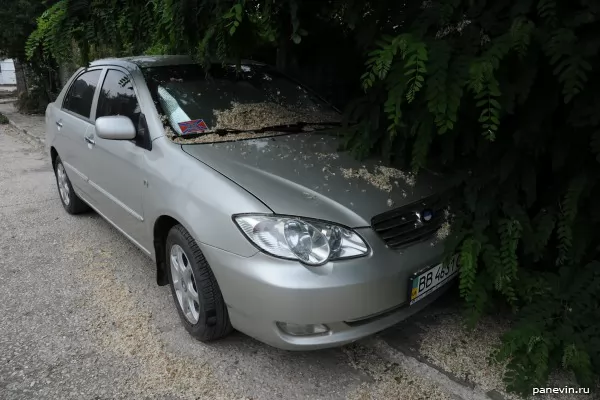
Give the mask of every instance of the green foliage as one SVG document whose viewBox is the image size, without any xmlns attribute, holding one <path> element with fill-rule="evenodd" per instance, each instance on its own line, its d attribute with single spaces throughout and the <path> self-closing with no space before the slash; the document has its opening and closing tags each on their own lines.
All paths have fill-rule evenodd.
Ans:
<svg viewBox="0 0 600 400">
<path fill-rule="evenodd" d="M 9 121 L 7 117 L 1 113 L 0 114 L 0 125 L 4 125 L 9 123 Z"/>
<path fill-rule="evenodd" d="M 504 0 L 474 7 L 468 1 L 435 1 L 405 17 L 418 22 L 396 35 L 384 35 L 372 46 L 361 81 L 367 96 L 383 91 L 385 100 L 379 100 L 382 110 L 379 120 L 370 114 L 373 107 L 363 108 L 361 126 L 376 138 L 379 121 L 389 120 L 387 135 L 393 146 L 410 149 L 410 164 L 415 171 L 430 165 L 465 176 L 458 188 L 463 194 L 452 206 L 454 217 L 451 235 L 446 242 L 446 260 L 458 253 L 460 264 L 460 291 L 471 311 L 472 322 L 499 300 L 511 305 L 518 323 L 508 332 L 496 354 L 497 361 L 509 361 L 505 379 L 510 390 L 526 394 L 532 386 L 543 386 L 550 372 L 559 367 L 574 372 L 581 384 L 589 384 L 600 372 L 599 268 L 600 250 L 596 233 L 600 227 L 600 120 L 599 75 L 591 72 L 600 67 L 599 7 L 591 2 L 561 2 L 554 0 L 526 2 Z M 399 157 L 391 154 L 392 163 Z M 353 105 L 349 112 L 358 113 Z"/>
<path fill-rule="evenodd" d="M 44 11 L 45 7 L 43 3 L 37 0 L 0 0 L 0 38 L 0 58 L 11 58 L 25 61 L 25 44 L 30 34 L 35 28 L 35 19 Z"/>
<path fill-rule="evenodd" d="M 31 35 L 27 41 L 25 48 L 27 58 L 31 59 L 34 55 L 37 49 L 40 48 L 45 52 L 51 54 L 57 59 L 62 61 L 68 58 L 71 51 L 70 38 L 64 40 L 62 27 L 67 24 L 67 17 L 68 19 L 67 8 L 68 2 L 62 1 L 57 3 L 44 12 L 37 20 L 37 28 Z"/>
<path fill-rule="evenodd" d="M 558 81 L 564 86 L 563 93 L 565 102 L 571 101 L 573 97 L 582 91 L 587 80 L 587 74 L 592 68 L 591 64 L 585 59 L 585 54 L 582 54 L 582 50 L 578 45 L 578 39 L 573 30 L 566 28 L 560 28 L 553 32 L 545 48 L 546 53 L 550 59 L 550 63 L 555 67 L 553 73 L 558 76 Z"/>
<path fill-rule="evenodd" d="M 110 2 L 99 0 L 58 0 L 37 19 L 37 28 L 28 39 L 25 52 L 30 59 L 38 49 L 60 61 L 73 61 L 79 64 L 87 64 L 91 59 L 109 56 L 128 56 L 142 53 L 151 54 L 189 54 L 204 62 L 214 59 L 249 57 L 258 47 L 275 43 L 280 35 L 274 20 L 279 13 L 292 6 L 291 20 L 298 23 L 293 10 L 294 1 L 276 6 L 274 2 L 222 1 L 193 0 L 184 2 L 176 0 L 114 0 Z M 307 35 L 306 30 L 296 27 L 293 38 Z"/>
<path fill-rule="evenodd" d="M 394 37 L 385 36 L 378 42 L 379 48 L 369 53 L 370 58 L 367 62 L 368 71 L 362 76 L 363 88 L 368 89 L 372 87 L 376 79 L 384 81 L 388 89 L 388 97 L 384 109 L 389 119 L 388 132 L 393 139 L 402 127 L 401 123 L 403 102 L 412 103 L 418 92 L 422 89 L 427 71 L 425 63 L 428 59 L 428 53 L 425 44 L 410 34 L 405 34 Z M 400 56 L 398 61 L 394 62 L 396 55 Z M 419 152 L 423 157 L 427 153 Z"/>
</svg>

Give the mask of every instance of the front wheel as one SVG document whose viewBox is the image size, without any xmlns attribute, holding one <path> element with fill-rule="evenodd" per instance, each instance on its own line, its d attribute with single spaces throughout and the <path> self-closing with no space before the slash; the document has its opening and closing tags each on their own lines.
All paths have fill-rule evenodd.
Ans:
<svg viewBox="0 0 600 400">
<path fill-rule="evenodd" d="M 186 329 L 192 336 L 201 341 L 209 341 L 221 338 L 230 333 L 232 329 L 226 306 L 219 287 L 210 267 L 198 245 L 188 232 L 180 225 L 176 225 L 169 232 L 166 242 L 166 258 L 167 271 L 173 297 L 180 317 Z"/>
</svg>

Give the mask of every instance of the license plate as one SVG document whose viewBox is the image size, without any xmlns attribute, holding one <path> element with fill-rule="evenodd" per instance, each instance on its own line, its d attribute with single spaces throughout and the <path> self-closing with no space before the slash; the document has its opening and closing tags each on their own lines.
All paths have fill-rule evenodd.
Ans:
<svg viewBox="0 0 600 400">
<path fill-rule="evenodd" d="M 456 255 L 449 261 L 448 265 L 438 264 L 424 271 L 419 272 L 413 275 L 409 280 L 410 296 L 410 305 L 415 303 L 434 292 L 457 275 L 458 273 L 458 255 Z"/>
</svg>

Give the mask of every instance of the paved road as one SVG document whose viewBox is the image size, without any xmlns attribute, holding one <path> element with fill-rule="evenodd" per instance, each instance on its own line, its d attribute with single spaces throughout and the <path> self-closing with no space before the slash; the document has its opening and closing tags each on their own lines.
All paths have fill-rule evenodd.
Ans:
<svg viewBox="0 0 600 400">
<path fill-rule="evenodd" d="M 25 141 L 26 137 L 6 125 L 0 125 L 0 399 L 243 399 L 303 399 L 377 398 L 450 399 L 440 387 L 401 365 L 384 361 L 362 344 L 332 350 L 306 353 L 292 353 L 276 350 L 238 333 L 224 340 L 208 345 L 193 340 L 180 325 L 168 287 L 156 287 L 152 262 L 93 212 L 75 217 L 67 214 L 60 204 L 48 159 L 37 141 Z"/>
</svg>

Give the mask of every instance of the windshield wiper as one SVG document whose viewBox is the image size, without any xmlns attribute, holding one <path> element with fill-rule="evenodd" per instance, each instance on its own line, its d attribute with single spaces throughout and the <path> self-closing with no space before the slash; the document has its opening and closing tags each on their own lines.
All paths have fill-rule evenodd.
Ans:
<svg viewBox="0 0 600 400">
<path fill-rule="evenodd" d="M 317 123 L 300 121 L 294 123 L 268 126 L 257 129 L 247 129 L 243 130 L 237 129 L 221 128 L 201 133 L 195 133 L 183 135 L 178 135 L 178 137 L 189 139 L 196 138 L 208 134 L 216 134 L 222 136 L 229 134 L 234 134 L 248 132 L 252 132 L 259 133 L 272 131 L 281 132 L 300 132 L 307 127 L 331 127 L 342 126 L 341 122 L 315 122 Z"/>
<path fill-rule="evenodd" d="M 254 132 L 259 133 L 271 131 L 288 132 L 298 132 L 302 131 L 305 127 L 318 127 L 322 126 L 324 127 L 341 126 L 341 122 L 306 122 L 300 121 L 295 123 L 287 124 L 283 124 L 263 127 L 258 129 L 254 129 L 240 130 L 223 128 L 210 132 L 222 135 L 225 134 L 233 133 Z"/>
</svg>

